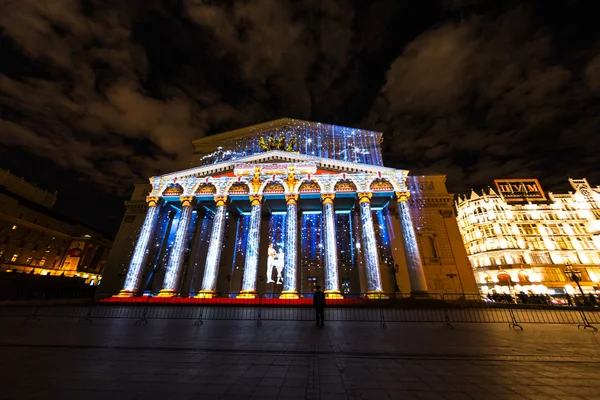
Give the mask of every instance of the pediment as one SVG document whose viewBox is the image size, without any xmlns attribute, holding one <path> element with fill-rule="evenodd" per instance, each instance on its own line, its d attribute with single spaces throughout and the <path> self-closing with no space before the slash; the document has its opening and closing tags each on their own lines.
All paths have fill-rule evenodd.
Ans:
<svg viewBox="0 0 600 400">
<path fill-rule="evenodd" d="M 152 178 L 164 181 L 166 180 L 171 181 L 180 179 L 225 176 L 231 177 L 237 175 L 235 171 L 245 165 L 261 165 L 261 170 L 266 166 L 273 167 L 277 165 L 286 165 L 293 164 L 301 168 L 310 165 L 314 165 L 315 171 L 311 172 L 313 174 L 320 174 L 324 175 L 345 173 L 349 174 L 364 173 L 378 173 L 391 174 L 401 173 L 406 176 L 409 172 L 405 170 L 399 170 L 375 165 L 355 163 L 283 151 L 273 150 L 219 163 L 202 166 L 184 170 L 159 176 Z"/>
</svg>

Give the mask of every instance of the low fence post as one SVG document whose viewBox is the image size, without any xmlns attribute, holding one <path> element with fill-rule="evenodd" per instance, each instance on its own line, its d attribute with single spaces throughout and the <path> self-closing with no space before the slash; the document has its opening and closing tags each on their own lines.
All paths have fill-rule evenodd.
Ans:
<svg viewBox="0 0 600 400">
<path fill-rule="evenodd" d="M 201 298 L 200 306 L 199 310 L 200 310 L 198 318 L 195 322 L 195 326 L 202 326 L 203 324 L 203 309 L 205 297 L 203 295 Z"/>
<path fill-rule="evenodd" d="M 92 309 L 95 304 L 95 302 L 92 298 L 92 302 L 88 308 L 86 313 L 84 317 L 78 320 L 78 324 L 87 323 L 91 323 L 92 321 L 91 315 L 92 313 Z"/>
<path fill-rule="evenodd" d="M 511 329 L 520 328 L 521 331 L 525 329 L 517 322 L 517 321 L 514 314 L 512 306 L 509 304 L 507 304 L 507 308 L 508 308 L 511 319 L 512 322 L 508 324 Z"/>
<path fill-rule="evenodd" d="M 259 293 L 258 296 L 259 300 L 258 303 L 257 322 L 257 327 L 260 327 L 262 324 L 261 318 L 262 304 L 262 297 L 263 295 Z"/>
<path fill-rule="evenodd" d="M 387 329 L 387 327 L 384 315 L 383 306 L 383 300 L 382 295 L 380 292 L 378 295 L 379 299 L 380 317 L 380 327 L 383 329 Z"/>
<path fill-rule="evenodd" d="M 446 293 L 444 293 L 443 295 L 442 293 L 443 308 L 445 320 L 444 323 L 444 327 L 449 329 L 454 330 L 455 328 L 450 319 L 449 313 L 448 310 L 449 307 L 448 302 L 446 298 Z"/>
<path fill-rule="evenodd" d="M 135 323 L 136 325 L 147 324 L 147 317 L 146 319 L 148 308 L 148 304 L 150 300 L 151 296 L 146 296 L 146 300 L 142 314 L 140 318 Z"/>
<path fill-rule="evenodd" d="M 585 314 L 585 312 L 582 305 L 577 306 L 577 307 L 583 321 L 583 324 L 578 324 L 578 329 L 582 329 L 583 328 L 584 330 L 589 329 L 594 330 L 592 331 L 597 332 L 598 330 L 595 326 L 591 325 Z"/>
</svg>

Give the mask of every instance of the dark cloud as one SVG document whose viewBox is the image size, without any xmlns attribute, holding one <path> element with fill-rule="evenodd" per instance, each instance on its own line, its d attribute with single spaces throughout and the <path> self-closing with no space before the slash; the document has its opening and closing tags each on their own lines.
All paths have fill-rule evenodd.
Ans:
<svg viewBox="0 0 600 400">
<path fill-rule="evenodd" d="M 469 186 L 480 187 L 499 177 L 541 177 L 553 188 L 568 176 L 586 176 L 596 183 L 600 177 L 593 165 L 599 161 L 598 150 L 600 142 L 594 134 L 600 127 L 597 116 L 600 110 L 597 100 L 598 58 L 591 49 L 585 60 L 585 67 L 571 65 L 558 57 L 554 33 L 541 24 L 530 7 L 520 7 L 495 16 L 474 16 L 443 24 L 416 37 L 390 66 L 381 96 L 376 102 L 369 123 L 375 123 L 388 132 L 386 150 L 395 155 L 399 165 L 410 165 L 422 172 L 447 172 L 453 187 L 464 190 Z"/>
<path fill-rule="evenodd" d="M 85 0 L 7 0 L 0 16 L 2 62 L 0 80 L 1 129 L 4 166 L 18 169 L 23 155 L 29 155 L 27 170 L 56 168 L 56 174 L 42 175 L 47 180 L 66 171 L 67 178 L 55 181 L 68 189 L 83 182 L 92 187 L 86 196 L 124 196 L 134 182 L 145 181 L 149 176 L 188 166 L 192 138 L 286 116 L 384 131 L 387 163 L 417 171 L 449 174 L 452 191 L 490 183 L 493 178 L 505 176 L 535 176 L 551 187 L 564 182 L 566 176 L 587 176 L 593 182 L 600 182 L 597 170 L 600 84 L 600 43 L 592 6 L 573 0 L 567 10 L 541 2 L 501 2 L 470 0 L 432 2 L 321 0 L 286 1 L 272 0 L 238 1 L 177 0 L 128 2 Z M 104 213 L 120 213 L 112 207 Z"/>
</svg>

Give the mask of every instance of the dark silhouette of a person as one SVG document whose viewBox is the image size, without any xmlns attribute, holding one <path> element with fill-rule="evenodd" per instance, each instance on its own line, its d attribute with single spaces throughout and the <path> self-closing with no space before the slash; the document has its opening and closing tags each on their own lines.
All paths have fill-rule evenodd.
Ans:
<svg viewBox="0 0 600 400">
<path fill-rule="evenodd" d="M 326 303 L 324 291 L 323 293 L 320 289 L 320 286 L 316 286 L 316 290 L 313 296 L 313 304 L 315 308 L 316 314 L 316 326 L 324 326 L 324 308 Z"/>
</svg>

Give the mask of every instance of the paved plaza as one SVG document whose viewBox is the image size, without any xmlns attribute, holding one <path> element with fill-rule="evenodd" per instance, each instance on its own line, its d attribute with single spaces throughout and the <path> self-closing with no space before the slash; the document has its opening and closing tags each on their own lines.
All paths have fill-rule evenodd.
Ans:
<svg viewBox="0 0 600 400">
<path fill-rule="evenodd" d="M 91 323 L 78 324 L 76 319 L 44 319 L 40 322 L 2 317 L 0 321 L 1 399 L 146 399 L 174 400 L 185 399 L 447 399 L 600 399 L 600 334 L 578 330 L 574 325 L 526 325 L 524 331 L 512 331 L 504 324 L 456 324 L 456 330 L 445 329 L 441 324 L 409 323 L 388 323 L 388 329 L 382 329 L 376 322 L 332 322 L 322 329 L 309 322 L 265 321 L 259 328 L 254 321 L 207 321 L 197 328 L 191 320 L 152 320 L 144 325 L 137 325 L 131 320 L 95 320 Z"/>
</svg>

